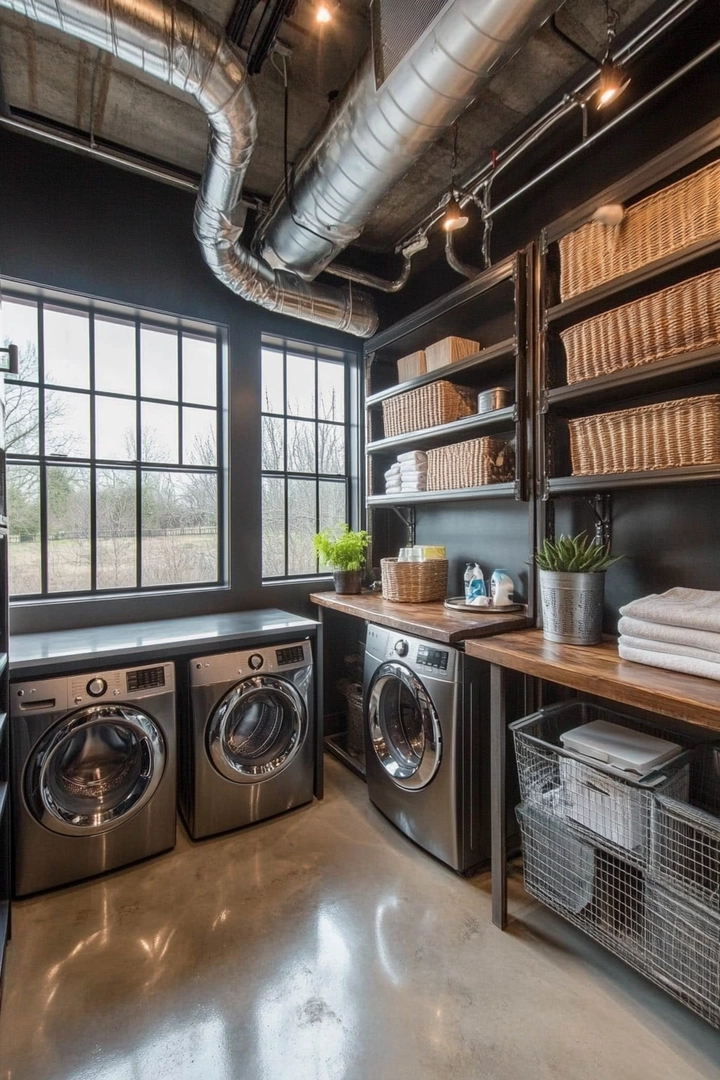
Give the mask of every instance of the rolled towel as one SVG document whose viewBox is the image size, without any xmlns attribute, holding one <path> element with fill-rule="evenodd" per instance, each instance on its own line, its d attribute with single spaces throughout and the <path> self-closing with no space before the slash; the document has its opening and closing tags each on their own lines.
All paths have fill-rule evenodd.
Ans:
<svg viewBox="0 0 720 1080">
<path fill-rule="evenodd" d="M 618 626 L 619 633 L 631 637 L 649 639 L 661 643 L 675 644 L 720 653 L 720 633 L 691 629 L 637 619 L 624 615 L 620 620 Z"/>
<path fill-rule="evenodd" d="M 707 650 L 695 647 L 666 642 L 623 634 L 620 638 L 624 645 L 635 649 L 681 656 L 691 656 L 709 663 L 720 664 L 720 652 Z"/>
<path fill-rule="evenodd" d="M 623 639 L 619 639 L 619 657 L 643 665 L 660 668 L 720 681 L 720 664 L 710 663 L 693 657 L 683 656 L 637 649 L 624 643 Z"/>
<path fill-rule="evenodd" d="M 410 451 L 399 455 L 397 459 L 398 463 L 409 462 L 427 462 L 427 453 L 422 451 Z"/>
<path fill-rule="evenodd" d="M 712 632 L 720 632 L 720 592 L 676 587 L 662 594 L 652 594 L 634 601 L 620 608 L 621 615 L 656 623 Z"/>
</svg>

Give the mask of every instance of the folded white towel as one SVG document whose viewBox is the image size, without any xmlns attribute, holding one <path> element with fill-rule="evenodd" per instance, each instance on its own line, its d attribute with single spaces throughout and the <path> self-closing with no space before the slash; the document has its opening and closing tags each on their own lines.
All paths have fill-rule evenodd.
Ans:
<svg viewBox="0 0 720 1080">
<path fill-rule="evenodd" d="M 385 476 L 399 475 L 401 470 L 400 462 L 394 462 L 390 467 L 385 473 Z"/>
<path fill-rule="evenodd" d="M 404 462 L 400 464 L 400 473 L 403 474 L 409 472 L 426 472 L 428 467 L 427 463 L 419 462 L 420 463 L 412 462 Z"/>
<path fill-rule="evenodd" d="M 397 462 L 402 463 L 407 461 L 422 462 L 427 462 L 427 453 L 422 451 L 411 451 L 398 455 Z"/>
<path fill-rule="evenodd" d="M 619 643 L 619 654 L 621 658 L 652 667 L 662 668 L 715 680 L 720 680 L 720 663 L 711 663 L 689 656 L 683 656 L 637 649 L 627 645 L 621 639 Z"/>
<path fill-rule="evenodd" d="M 621 615 L 658 623 L 720 633 L 720 592 L 677 587 L 662 594 L 652 594 L 634 601 L 620 609 Z"/>
<path fill-rule="evenodd" d="M 709 663 L 720 664 L 720 652 L 707 650 L 695 647 L 622 634 L 619 639 L 625 645 L 635 649 L 681 656 L 691 656 Z"/>
<path fill-rule="evenodd" d="M 387 482 L 385 486 L 385 490 L 386 494 L 399 493 L 402 489 L 402 485 L 399 483 L 391 483 Z"/>
<path fill-rule="evenodd" d="M 401 481 L 413 481 L 419 479 L 427 479 L 427 470 L 424 471 L 419 471 L 405 472 L 401 473 Z"/>
<path fill-rule="evenodd" d="M 623 616 L 620 620 L 618 626 L 619 633 L 627 636 L 652 640 L 656 642 L 696 648 L 720 654 L 720 633 L 692 629 L 651 622 L 633 618 L 629 616 Z"/>
<path fill-rule="evenodd" d="M 387 481 L 400 480 L 401 475 L 399 471 L 395 472 L 391 470 L 385 472 L 384 476 Z"/>
<path fill-rule="evenodd" d="M 407 483 L 403 483 L 401 488 L 402 492 L 415 492 L 426 491 L 427 489 L 426 483 L 419 481 L 414 481 Z"/>
</svg>

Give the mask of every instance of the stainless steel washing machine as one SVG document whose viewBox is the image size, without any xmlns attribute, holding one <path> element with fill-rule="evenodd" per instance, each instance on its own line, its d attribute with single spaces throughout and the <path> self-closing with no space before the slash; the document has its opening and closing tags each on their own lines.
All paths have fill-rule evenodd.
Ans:
<svg viewBox="0 0 720 1080">
<path fill-rule="evenodd" d="M 21 896 L 100 874 L 174 847 L 176 831 L 176 755 L 175 674 L 172 662 L 126 669 L 85 673 L 11 684 L 11 725 L 15 895 Z"/>
<path fill-rule="evenodd" d="M 467 874 L 490 858 L 489 767 L 489 674 L 486 666 L 456 649 L 371 625 L 367 632 L 365 667 L 366 766 L 369 797 L 376 807 L 408 837 L 459 873 Z"/>
<path fill-rule="evenodd" d="M 184 751 L 191 754 L 184 768 L 185 781 L 181 786 L 181 809 L 192 838 L 198 839 L 258 822 L 313 800 L 315 730 L 313 688 L 313 664 L 310 640 L 220 655 L 199 657 L 190 662 L 191 737 Z"/>
</svg>

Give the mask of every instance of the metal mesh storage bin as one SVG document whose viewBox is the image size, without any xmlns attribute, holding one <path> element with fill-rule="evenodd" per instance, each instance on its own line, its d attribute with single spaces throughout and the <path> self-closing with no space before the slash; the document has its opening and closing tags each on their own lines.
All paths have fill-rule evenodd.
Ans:
<svg viewBox="0 0 720 1080">
<path fill-rule="evenodd" d="M 669 739 L 669 731 L 650 722 L 623 715 L 586 702 L 573 701 L 546 708 L 512 724 L 522 799 L 526 802 L 556 815 L 590 843 L 599 843 L 625 860 L 644 866 L 649 856 L 650 821 L 653 795 L 658 793 L 685 800 L 688 794 L 690 754 L 683 754 L 642 779 L 635 779 L 614 769 L 588 763 L 588 759 L 561 746 L 560 735 L 593 720 L 605 720 L 663 739 Z M 670 741 L 683 744 L 683 740 L 673 733 Z"/>
</svg>

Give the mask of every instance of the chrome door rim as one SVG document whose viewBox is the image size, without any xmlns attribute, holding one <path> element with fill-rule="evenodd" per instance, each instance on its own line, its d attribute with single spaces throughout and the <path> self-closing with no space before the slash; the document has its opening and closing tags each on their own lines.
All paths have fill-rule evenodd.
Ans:
<svg viewBox="0 0 720 1080">
<path fill-rule="evenodd" d="M 368 723 L 370 739 L 375 754 L 386 775 L 399 787 L 405 790 L 420 790 L 430 783 L 439 769 L 442 753 L 442 738 L 440 722 L 432 700 L 421 680 L 405 665 L 392 661 L 382 663 L 375 673 L 370 685 L 368 701 Z M 425 738 L 425 747 L 419 765 L 409 777 L 402 777 L 394 774 L 389 767 L 390 762 L 397 764 L 396 760 L 387 750 L 386 738 L 379 720 L 381 698 L 386 687 L 393 679 L 401 682 L 413 696 L 419 707 Z"/>
<path fill-rule="evenodd" d="M 223 697 L 213 709 L 207 722 L 207 749 L 213 765 L 225 778 L 237 783 L 257 783 L 279 774 L 289 766 L 304 744 L 307 732 L 307 713 L 305 703 L 302 696 L 293 684 L 283 679 L 260 675 L 246 678 L 235 684 Z M 279 695 L 290 709 L 293 717 L 293 729 L 287 748 L 283 754 L 264 765 L 244 766 L 233 760 L 225 751 L 228 723 L 237 706 L 260 691 L 271 689 Z"/>
<path fill-rule="evenodd" d="M 165 744 L 160 729 L 150 717 L 139 711 L 120 706 L 97 705 L 88 707 L 65 719 L 43 738 L 41 754 L 34 753 L 29 761 L 25 787 L 26 799 L 35 818 L 49 830 L 65 835 L 88 835 L 106 832 L 128 821 L 143 809 L 153 796 L 163 776 L 166 758 Z M 118 804 L 106 810 L 100 810 L 92 814 L 80 814 L 63 807 L 53 795 L 48 782 L 48 774 L 55 755 L 66 740 L 75 734 L 100 722 L 131 732 L 138 741 L 138 750 L 142 757 L 142 768 L 134 786 Z"/>
</svg>

